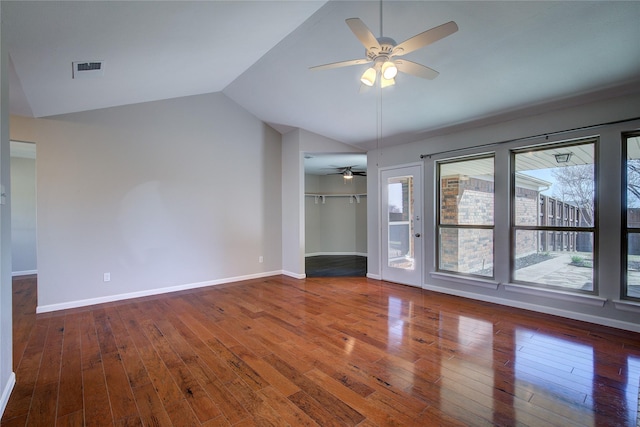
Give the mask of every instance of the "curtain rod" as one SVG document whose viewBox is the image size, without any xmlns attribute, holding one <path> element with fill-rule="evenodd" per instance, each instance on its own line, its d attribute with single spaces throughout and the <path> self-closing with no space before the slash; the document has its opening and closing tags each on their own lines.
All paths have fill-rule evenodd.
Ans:
<svg viewBox="0 0 640 427">
<path fill-rule="evenodd" d="M 633 121 L 640 120 L 639 116 L 634 118 L 626 119 L 610 122 L 600 124 L 581 127 L 541 134 L 526 137 L 518 138 L 496 142 L 478 145 L 472 147 L 458 148 L 427 154 L 421 154 L 419 159 L 430 158 L 436 155 L 454 153 L 471 149 L 492 147 L 510 143 L 545 137 L 547 139 L 551 136 L 553 136 L 576 131 L 587 130 L 624 123 Z"/>
</svg>

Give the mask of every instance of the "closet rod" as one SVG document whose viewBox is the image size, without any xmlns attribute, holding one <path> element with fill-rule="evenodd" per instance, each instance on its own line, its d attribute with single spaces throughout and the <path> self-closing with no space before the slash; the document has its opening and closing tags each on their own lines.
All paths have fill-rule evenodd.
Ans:
<svg viewBox="0 0 640 427">
<path fill-rule="evenodd" d="M 547 139 L 552 136 L 578 131 L 587 130 L 629 122 L 640 120 L 639 116 L 634 118 L 626 119 L 594 125 L 587 126 L 541 134 L 525 137 L 507 140 L 491 143 L 483 144 L 471 147 L 453 149 L 427 154 L 421 154 L 419 159 L 430 158 L 435 155 L 448 154 L 478 148 L 485 148 L 503 145 L 504 144 L 529 140 L 544 137 Z"/>
</svg>

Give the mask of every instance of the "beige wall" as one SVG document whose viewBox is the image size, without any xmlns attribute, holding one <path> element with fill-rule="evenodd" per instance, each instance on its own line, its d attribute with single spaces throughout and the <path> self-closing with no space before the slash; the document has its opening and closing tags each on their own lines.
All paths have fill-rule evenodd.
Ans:
<svg viewBox="0 0 640 427">
<path fill-rule="evenodd" d="M 281 228 L 281 136 L 222 94 L 209 94 L 79 113 L 45 119 L 11 118 L 12 139 L 37 143 L 38 250 L 39 262 L 38 309 L 43 311 L 263 275 L 279 273 L 282 267 Z M 111 281 L 103 281 L 103 273 L 110 273 Z"/>
</svg>

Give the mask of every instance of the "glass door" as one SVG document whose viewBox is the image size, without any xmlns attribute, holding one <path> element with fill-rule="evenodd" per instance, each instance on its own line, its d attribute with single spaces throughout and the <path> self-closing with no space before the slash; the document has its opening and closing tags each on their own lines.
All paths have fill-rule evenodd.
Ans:
<svg viewBox="0 0 640 427">
<path fill-rule="evenodd" d="M 382 249 L 382 279 L 386 280 L 420 287 L 422 280 L 422 212 L 421 189 L 422 179 L 421 166 L 409 166 L 400 168 L 382 171 Z"/>
</svg>

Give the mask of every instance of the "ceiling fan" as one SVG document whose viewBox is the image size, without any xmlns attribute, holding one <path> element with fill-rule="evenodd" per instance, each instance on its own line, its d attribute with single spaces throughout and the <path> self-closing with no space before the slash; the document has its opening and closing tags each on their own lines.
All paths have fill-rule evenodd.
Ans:
<svg viewBox="0 0 640 427">
<path fill-rule="evenodd" d="M 425 31 L 410 38 L 399 44 L 390 38 L 381 36 L 377 39 L 360 18 L 350 18 L 345 21 L 351 30 L 365 48 L 365 58 L 332 63 L 311 67 L 310 70 L 322 70 L 369 63 L 374 62 L 363 74 L 360 81 L 367 86 L 373 86 L 379 73 L 380 75 L 380 84 L 382 88 L 395 84 L 395 78 L 398 72 L 401 72 L 425 79 L 433 79 L 439 75 L 437 71 L 424 65 L 403 59 L 393 59 L 409 53 L 433 43 L 456 32 L 458 27 L 454 20 Z"/>
<path fill-rule="evenodd" d="M 332 168 L 338 172 L 336 172 L 328 174 L 329 175 L 337 174 L 342 175 L 344 179 L 352 179 L 354 175 L 355 176 L 366 176 L 366 171 L 360 171 L 354 170 L 352 169 L 356 166 L 355 165 L 343 167 L 338 167 Z"/>
</svg>

